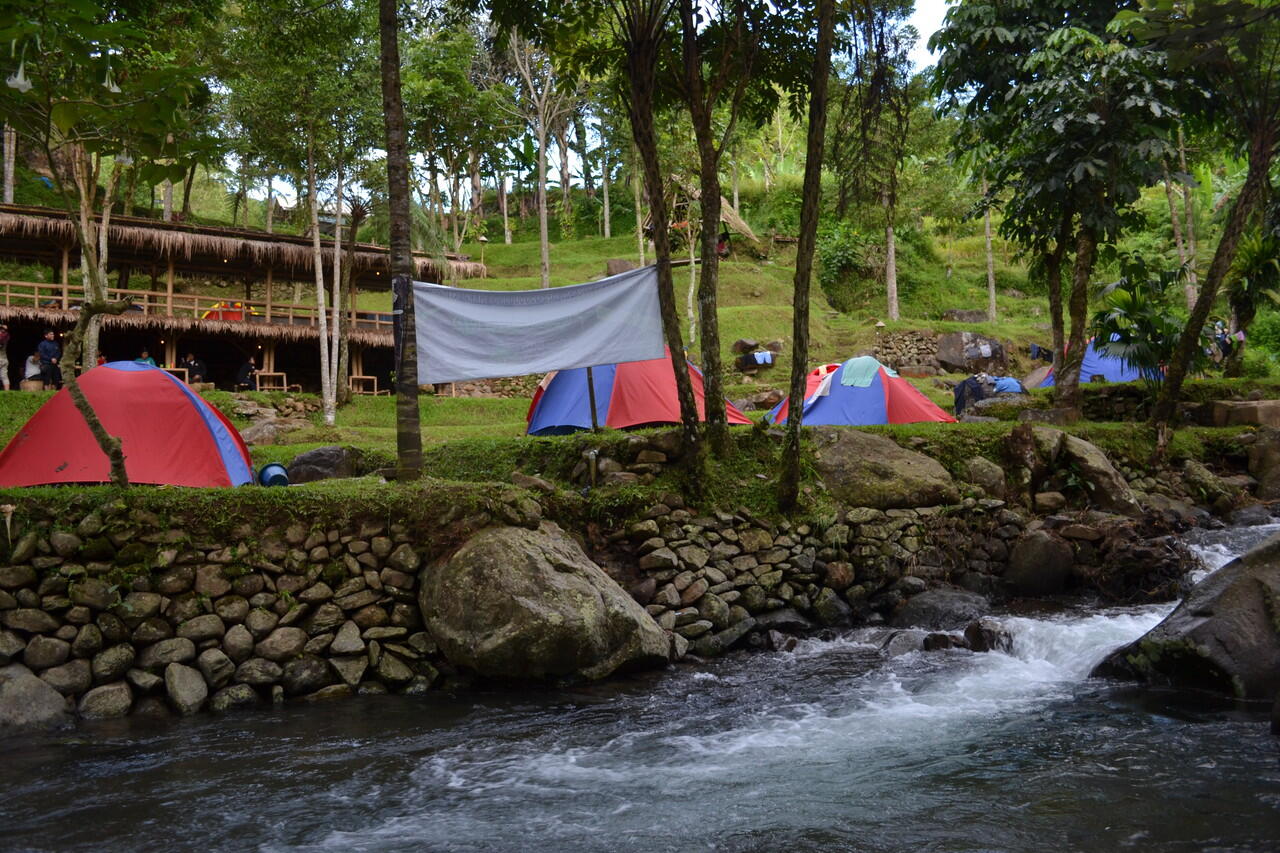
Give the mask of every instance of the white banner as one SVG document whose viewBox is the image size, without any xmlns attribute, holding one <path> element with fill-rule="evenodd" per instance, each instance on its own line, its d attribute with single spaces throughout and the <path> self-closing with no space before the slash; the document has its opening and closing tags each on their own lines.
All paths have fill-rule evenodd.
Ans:
<svg viewBox="0 0 1280 853">
<path fill-rule="evenodd" d="M 658 298 L 656 268 L 648 266 L 590 283 L 529 291 L 493 291 L 456 288 L 414 281 L 419 381 L 425 384 L 544 373 L 549 371 L 664 357 L 665 352 Z"/>
</svg>

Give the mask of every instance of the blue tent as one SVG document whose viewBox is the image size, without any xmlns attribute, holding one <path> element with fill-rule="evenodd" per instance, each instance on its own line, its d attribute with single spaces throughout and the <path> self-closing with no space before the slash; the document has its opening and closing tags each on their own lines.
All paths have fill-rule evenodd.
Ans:
<svg viewBox="0 0 1280 853">
<path fill-rule="evenodd" d="M 1089 339 L 1081 368 L 1080 383 L 1087 383 L 1093 381 L 1095 376 L 1101 376 L 1106 382 L 1128 382 L 1143 379 L 1142 371 L 1125 363 L 1122 359 L 1105 355 L 1095 346 L 1094 339 Z M 1054 387 L 1054 373 L 1051 368 L 1047 376 L 1038 387 Z"/>
<path fill-rule="evenodd" d="M 911 384 L 871 356 L 850 358 L 845 363 L 824 365 L 810 372 L 807 378 L 803 420 L 806 425 L 867 425 L 926 422 L 955 422 L 953 418 L 934 404 Z M 789 398 L 785 398 L 767 414 L 767 421 L 774 424 L 786 423 L 789 411 Z"/>
</svg>

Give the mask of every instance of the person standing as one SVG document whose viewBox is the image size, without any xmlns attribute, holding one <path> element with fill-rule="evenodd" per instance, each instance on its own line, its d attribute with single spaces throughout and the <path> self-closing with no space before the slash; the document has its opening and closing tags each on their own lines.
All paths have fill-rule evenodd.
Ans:
<svg viewBox="0 0 1280 853">
<path fill-rule="evenodd" d="M 61 349 L 56 340 L 55 331 L 46 329 L 43 340 L 38 345 L 38 354 L 40 359 L 41 373 L 46 389 L 53 388 L 59 390 L 62 386 L 62 376 L 60 368 Z"/>
<path fill-rule="evenodd" d="M 10 339 L 10 334 L 6 324 L 0 324 L 0 382 L 6 391 L 11 390 L 9 374 L 9 365 L 7 353 L 7 349 Z"/>
</svg>

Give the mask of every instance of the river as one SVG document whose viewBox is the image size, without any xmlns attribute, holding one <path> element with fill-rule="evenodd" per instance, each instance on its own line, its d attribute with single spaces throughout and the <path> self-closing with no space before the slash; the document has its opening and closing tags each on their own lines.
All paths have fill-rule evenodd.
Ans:
<svg viewBox="0 0 1280 853">
<path fill-rule="evenodd" d="M 123 720 L 42 737 L 0 741 L 0 850 L 432 851 L 1256 851 L 1280 849 L 1280 740 L 1269 734 L 1265 712 L 1089 679 L 1088 672 L 1108 651 L 1141 635 L 1173 608 L 1160 606 L 1001 617 L 1014 636 L 1013 653 L 917 652 L 890 658 L 880 650 L 883 628 L 800 642 L 794 652 L 737 654 L 698 668 L 683 666 L 613 684 L 579 689 L 360 699 L 162 722 Z M 1198 533 L 1197 548 L 1211 571 L 1280 526 Z"/>
</svg>

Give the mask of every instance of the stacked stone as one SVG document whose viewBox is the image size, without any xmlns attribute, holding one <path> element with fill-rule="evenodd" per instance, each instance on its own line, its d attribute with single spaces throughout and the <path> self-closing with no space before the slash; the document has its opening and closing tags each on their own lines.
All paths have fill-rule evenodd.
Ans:
<svg viewBox="0 0 1280 853">
<path fill-rule="evenodd" d="M 938 340 L 936 335 L 928 331 L 918 330 L 892 332 L 878 336 L 873 352 L 877 360 L 910 376 L 923 376 L 934 375 L 940 371 L 936 358 L 938 350 Z"/>
<path fill-rule="evenodd" d="M 515 377 L 459 382 L 444 386 L 444 396 L 484 398 L 518 398 L 531 396 L 542 376 Z"/>
<path fill-rule="evenodd" d="M 438 650 L 423 628 L 415 594 L 420 557 L 404 527 L 365 524 L 346 529 L 311 530 L 297 523 L 283 531 L 267 529 L 253 546 L 245 529 L 234 546 L 190 541 L 186 531 L 165 528 L 151 513 L 137 510 L 106 525 L 98 511 L 85 516 L 75 531 L 49 530 L 48 522 L 20 536 L 5 567 L 0 567 L 0 667 L 19 662 L 62 695 L 86 718 L 118 717 L 130 713 L 192 713 L 206 707 L 219 710 L 293 697 L 322 698 L 360 692 L 425 692 L 440 676 Z"/>
<path fill-rule="evenodd" d="M 910 595 L 925 589 L 925 579 L 963 578 L 972 573 L 989 579 L 972 586 L 993 590 L 1008 558 L 1007 541 L 1022 534 L 1023 521 L 1000 501 L 967 501 L 964 515 L 944 516 L 941 508 L 897 509 L 851 508 L 822 531 L 806 524 L 766 523 L 745 510 L 699 517 L 686 508 L 678 495 L 668 495 L 616 538 L 631 544 L 643 579 L 631 592 L 661 626 L 689 641 L 689 650 L 704 657 L 721 653 L 760 626 L 762 615 L 790 609 L 825 626 L 889 615 Z"/>
</svg>

